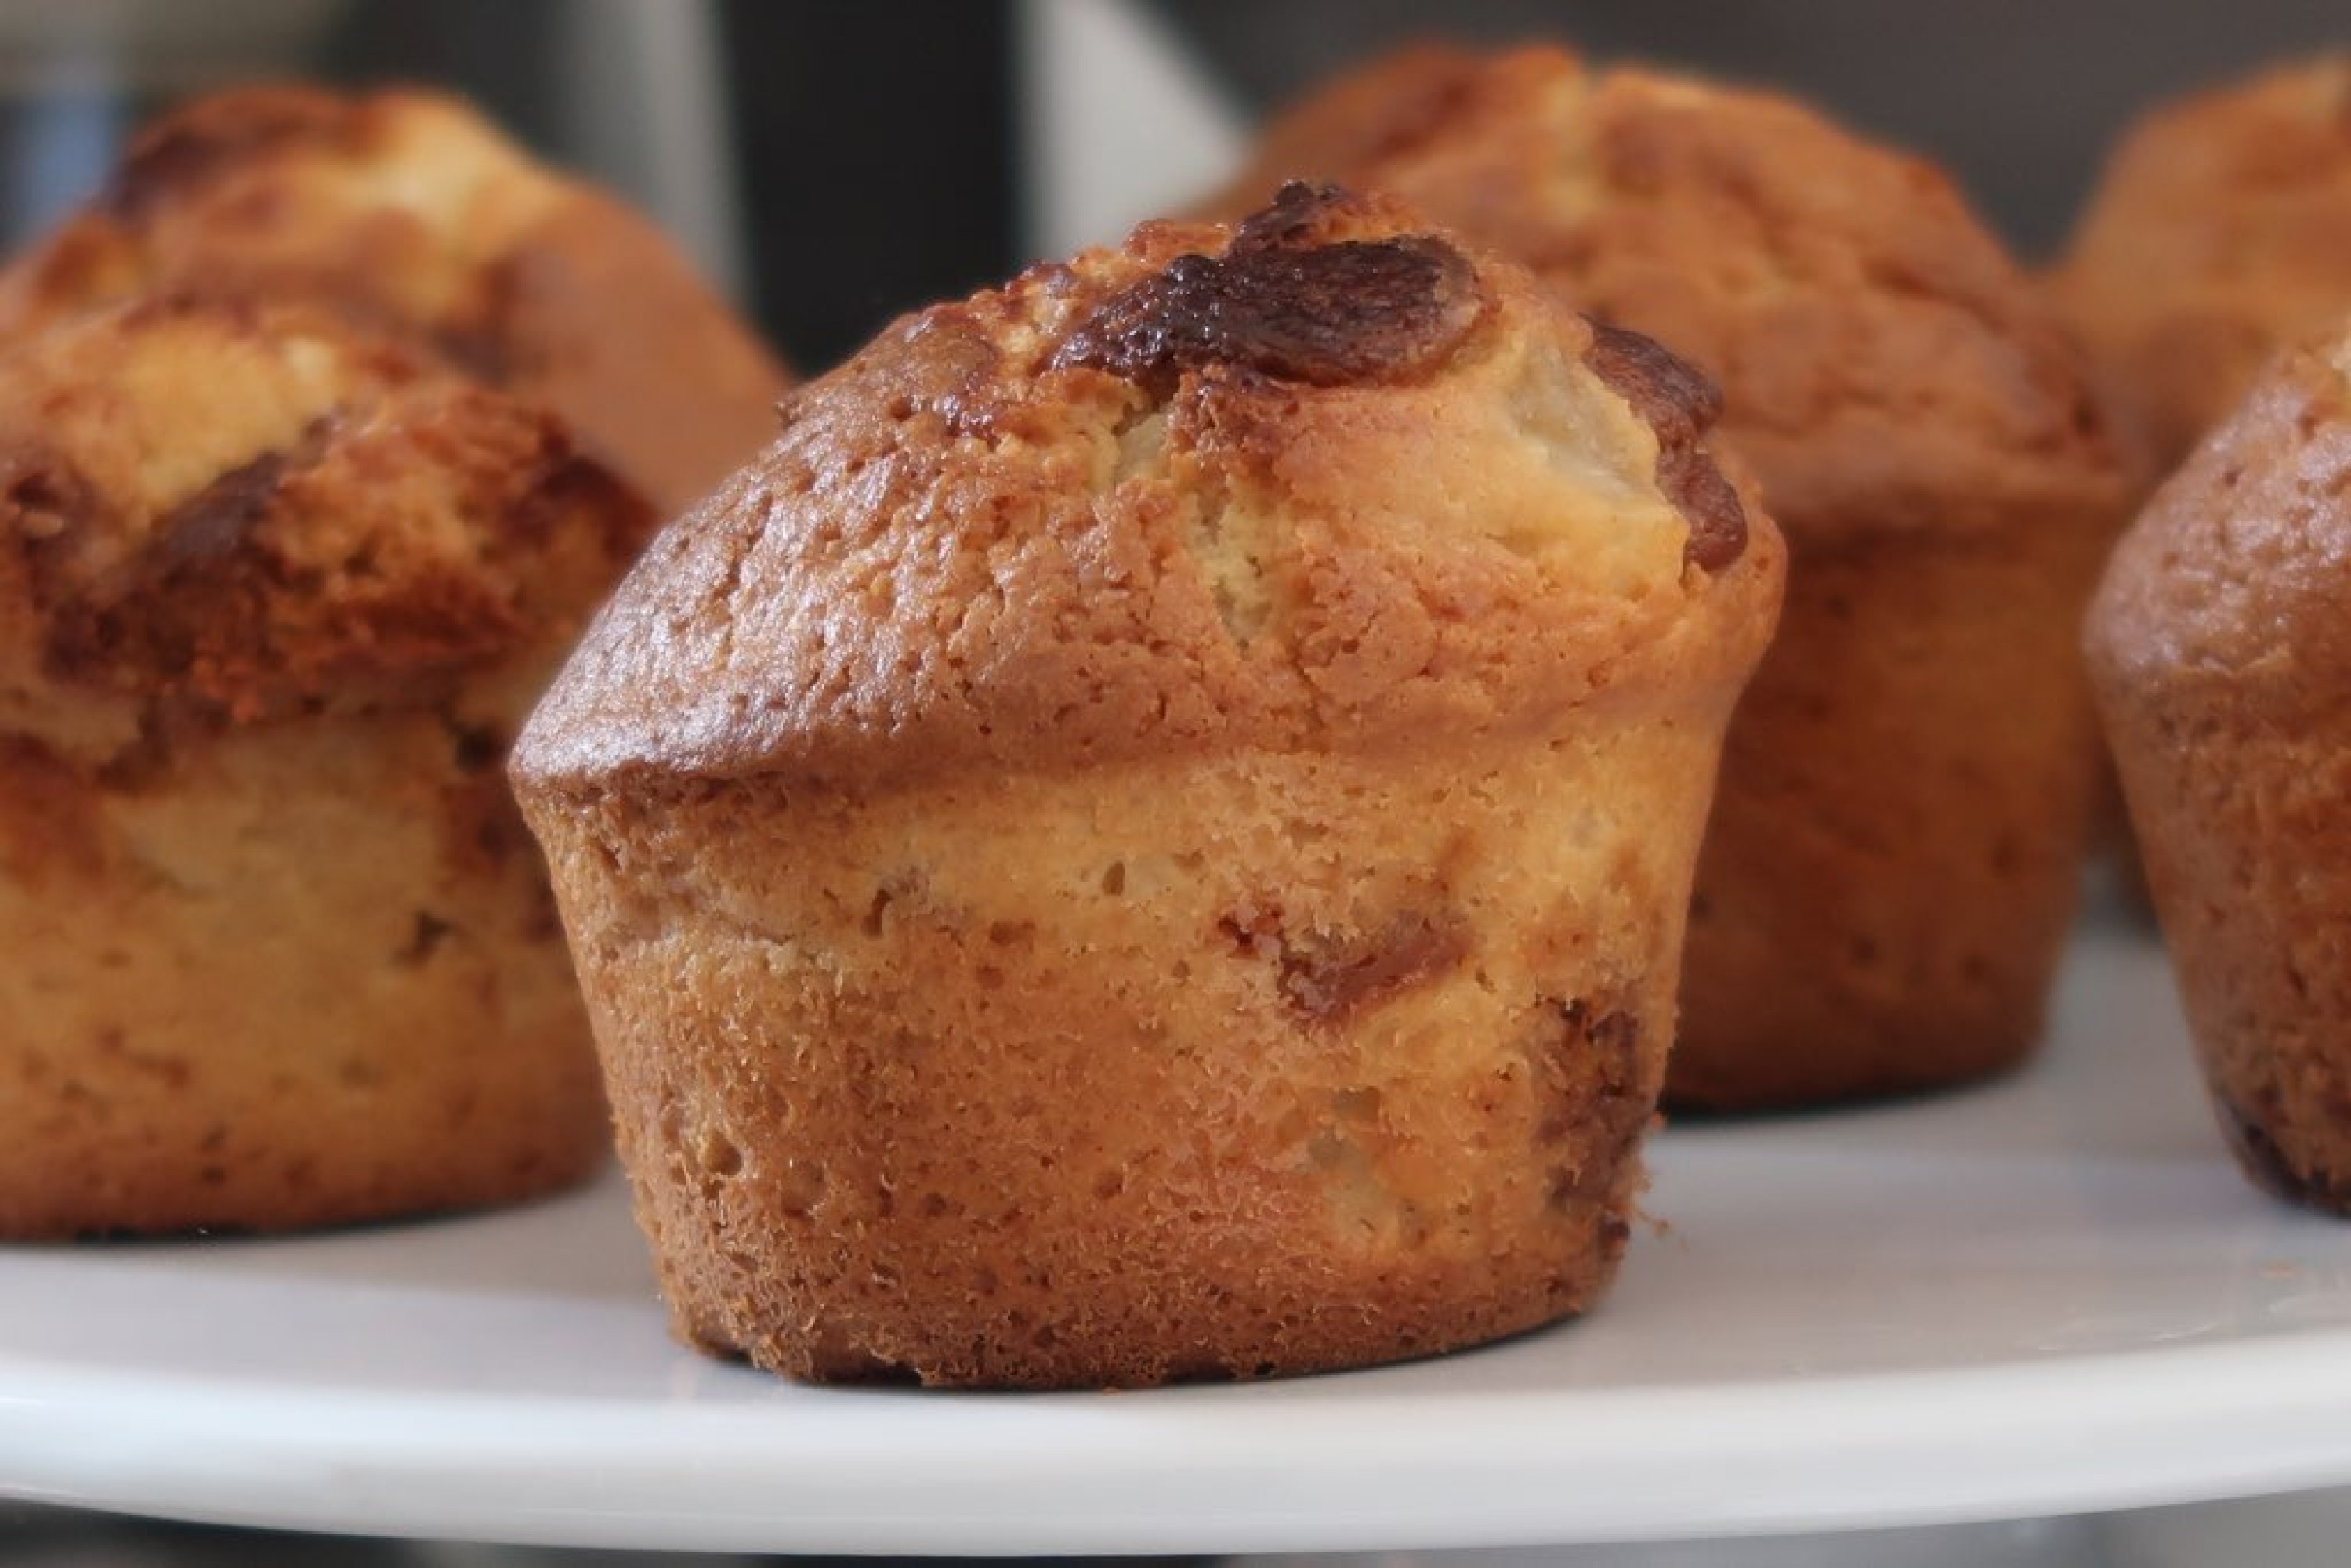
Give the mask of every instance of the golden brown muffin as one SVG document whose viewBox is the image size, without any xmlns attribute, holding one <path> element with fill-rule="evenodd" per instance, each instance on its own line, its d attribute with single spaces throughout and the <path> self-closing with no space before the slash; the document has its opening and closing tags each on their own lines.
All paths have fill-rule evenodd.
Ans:
<svg viewBox="0 0 2351 1568">
<path fill-rule="evenodd" d="M 682 1334 L 802 1377 L 1051 1386 L 1289 1373 L 1433 1353 L 1545 1322 L 1594 1302 L 1624 1247 L 1667 1043 L 1687 882 L 1728 710 L 1770 632 L 1783 563 L 1778 539 L 1703 451 L 1712 390 L 1646 339 L 1595 329 L 1392 205 L 1297 189 L 1238 229 L 1166 225 L 908 319 L 791 402 L 783 440 L 649 549 L 529 723 L 512 766 L 580 962 L 642 1218 Z"/>
<path fill-rule="evenodd" d="M 0 276 L 0 340 L 38 330 L 92 307 L 155 293 L 329 303 L 366 325 L 418 331 L 470 371 L 549 407 L 570 424 L 581 448 L 670 512 L 690 505 L 771 437 L 783 372 L 658 231 L 620 203 L 538 165 L 465 106 L 428 93 L 394 89 L 350 99 L 299 87 L 233 90 L 188 103 L 144 129 L 96 202 Z"/>
<path fill-rule="evenodd" d="M 498 766 L 528 703 L 651 525 L 648 506 L 574 452 L 554 419 L 321 311 L 166 300 L 88 316 L 0 356 L 0 1236 L 287 1227 L 502 1201 L 539 1192 L 592 1169 L 606 1142 L 591 1049 L 539 864 L 503 787 Z"/>
<path fill-rule="evenodd" d="M 1779 637 L 1733 723 L 1691 921 L 1681 1031 L 1666 1092 L 1681 1104 L 1745 1110 L 1929 1089 L 2003 1070 L 2032 1047 L 2075 899 L 2095 742 L 2075 648 L 2079 611 L 2126 503 L 2073 350 L 2025 280 L 1939 172 L 1771 95 L 1634 70 L 1593 71 L 1564 52 L 1539 47 L 1488 57 L 1434 48 L 1406 51 L 1334 85 L 1275 125 L 1233 203 L 1292 174 L 1387 188 L 1442 222 L 1522 260 L 1564 301 L 1656 338 L 1721 381 L 1723 444 L 1752 465 L 1795 559 Z"/>
<path fill-rule="evenodd" d="M 2090 350 L 2134 465 L 2150 486 L 2176 466 L 2205 430 L 2235 405 L 2261 365 L 2278 346 L 2329 326 L 2351 308 L 2351 53 L 2286 65 L 2156 109 L 2140 120 L 2119 144 L 2053 279 L 2056 294 Z"/>
<path fill-rule="evenodd" d="M 2241 405 L 2161 488 L 2116 550 L 2094 603 L 2086 634 L 2091 667 L 2198 1051 L 2222 1127 L 2246 1172 L 2262 1186 L 2308 1206 L 2351 1214 L 2351 324 L 2274 361 Z"/>
</svg>

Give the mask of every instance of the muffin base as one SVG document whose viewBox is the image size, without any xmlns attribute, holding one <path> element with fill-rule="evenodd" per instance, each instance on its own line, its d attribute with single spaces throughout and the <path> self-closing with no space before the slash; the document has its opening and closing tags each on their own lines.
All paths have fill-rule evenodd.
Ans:
<svg viewBox="0 0 2351 1568">
<path fill-rule="evenodd" d="M 1056 777 L 977 779 L 857 800 L 752 780 L 573 800 L 525 798 L 553 866 L 603 1054 L 623 1155 L 679 1333 L 796 1377 L 1029 1386 L 1121 1385 L 1303 1372 L 1426 1354 L 1507 1334 L 1590 1307 L 1613 1278 L 1642 1178 L 1637 1150 L 1663 1075 L 1687 877 L 1710 785 L 1720 718 L 1697 714 L 1600 741 L 1526 739 L 1446 760 L 1248 755 Z"/>
<path fill-rule="evenodd" d="M 2149 880 L 2216 1118 L 2242 1169 L 2256 1185 L 2292 1203 L 2351 1216 L 2351 872 L 2339 849 L 2351 840 L 2351 722 L 2302 712 L 2289 721 L 2262 716 L 2255 706 L 2118 696 L 2106 705 L 2132 815 L 2140 828 Z"/>
<path fill-rule="evenodd" d="M 578 1180 L 601 1164 L 609 1134 L 584 1021 L 537 858 L 506 798 L 495 747 L 422 713 L 237 732 L 194 744 L 148 779 L 95 780 L 22 739 L 0 747 L 0 1238 L 287 1228 L 511 1202 Z"/>
</svg>

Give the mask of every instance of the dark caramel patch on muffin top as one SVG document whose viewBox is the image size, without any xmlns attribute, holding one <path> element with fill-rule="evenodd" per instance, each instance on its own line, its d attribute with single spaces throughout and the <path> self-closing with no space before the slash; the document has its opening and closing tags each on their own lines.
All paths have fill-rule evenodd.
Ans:
<svg viewBox="0 0 2351 1568">
<path fill-rule="evenodd" d="M 640 495 L 575 451 L 568 433 L 545 411 L 447 372 L 413 345 L 358 331 L 328 312 L 164 298 L 97 313 L 0 357 L 0 693 L 37 693 L 66 706 L 127 699 L 148 732 L 168 714 L 206 724 L 268 720 L 333 705 L 427 702 L 465 671 L 487 668 L 549 632 L 550 601 L 569 591 L 580 601 L 633 554 L 654 516 Z M 212 418 L 201 392 L 214 388 L 240 409 L 271 411 L 226 427 Z"/>
<path fill-rule="evenodd" d="M 1722 412 L 1722 396 L 1711 379 L 1646 335 L 1593 320 L 1593 341 L 1583 356 L 1584 363 L 1653 429 L 1660 444 L 1655 475 L 1658 486 L 1687 520 L 1690 530 L 1684 559 L 1704 570 L 1718 571 L 1736 561 L 1744 549 L 1747 530 L 1744 510 L 1736 492 L 1699 442 Z"/>
<path fill-rule="evenodd" d="M 289 474 L 314 466 L 324 446 L 328 420 L 315 420 L 298 451 L 271 450 L 224 473 L 192 496 L 172 507 L 154 525 L 150 552 L 158 570 L 171 570 L 220 559 L 236 551 L 277 499 Z"/>
<path fill-rule="evenodd" d="M 1442 736 L 1489 738 L 1549 726 L 1588 695 L 1743 679 L 1731 662 L 1775 613 L 1782 557 L 1769 519 L 1748 507 L 1749 541 L 1727 571 L 1690 570 L 1691 525 L 1656 483 L 1660 455 L 1675 449 L 1583 361 L 1594 331 L 1519 269 L 1448 238 L 1395 199 L 1295 187 L 1233 229 L 1169 221 L 904 320 L 789 402 L 779 439 L 703 507 L 678 519 L 645 554 L 536 712 L 512 767 L 527 789 L 597 790 L 611 777 L 778 779 L 870 794 L 993 768 L 1029 775 L 1187 755 L 1418 752 Z M 1372 927 L 1292 956 L 1285 994 L 1317 1014 L 1374 1007 L 1457 961 L 1442 931 Z M 1712 402 L 1653 366 L 1667 432 L 1695 430 Z M 1711 534 L 1708 562 L 1734 554 Z"/>
<path fill-rule="evenodd" d="M 1066 338 L 1051 361 L 1053 368 L 1090 367 L 1135 382 L 1164 398 L 1183 372 L 1224 364 L 1318 386 L 1410 380 L 1434 371 L 1468 333 L 1484 308 L 1474 268 L 1456 248 L 1434 235 L 1407 235 L 1375 240 L 1324 240 L 1316 235 L 1320 219 L 1344 198 L 1335 190 L 1292 183 L 1269 207 L 1239 226 L 1223 256 L 1186 254 L 1099 304 Z"/>
<path fill-rule="evenodd" d="M 321 92 L 290 88 L 262 89 L 194 103 L 145 129 L 135 138 L 97 202 L 98 211 L 126 223 L 141 223 L 155 209 L 194 188 L 253 164 L 253 160 L 304 142 L 337 148 L 358 145 L 370 113 Z"/>
</svg>

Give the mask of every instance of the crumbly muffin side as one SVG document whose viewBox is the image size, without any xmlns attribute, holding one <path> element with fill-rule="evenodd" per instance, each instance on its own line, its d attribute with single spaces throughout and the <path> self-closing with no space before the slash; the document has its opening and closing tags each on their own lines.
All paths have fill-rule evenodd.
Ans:
<svg viewBox="0 0 2351 1568">
<path fill-rule="evenodd" d="M 1432 1354 L 1538 1325 L 1598 1303 L 1631 1237 L 1646 1177 L 1640 1158 L 1673 1029 L 1675 954 L 1719 714 L 1699 708 L 1599 734 L 1391 757 L 1237 754 L 1114 764 L 1085 774 L 979 775 L 867 800 L 728 781 L 674 800 L 535 805 L 587 988 L 627 1165 L 680 1333 L 800 1377 L 1053 1385 L 1273 1375 Z"/>
</svg>

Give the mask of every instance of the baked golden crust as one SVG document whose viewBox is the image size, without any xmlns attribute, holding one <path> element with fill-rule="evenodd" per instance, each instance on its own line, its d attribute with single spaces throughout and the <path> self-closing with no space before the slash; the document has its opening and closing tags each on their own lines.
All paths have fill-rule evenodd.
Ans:
<svg viewBox="0 0 2351 1568">
<path fill-rule="evenodd" d="M 496 769 L 521 710 L 653 520 L 645 502 L 576 454 L 551 417 L 453 373 L 430 357 L 318 309 L 164 299 L 87 315 L 16 346 L 0 364 L 0 1236 L 294 1226 L 515 1199 L 580 1176 L 601 1156 L 605 1124 L 581 1014 L 542 876 Z"/>
<path fill-rule="evenodd" d="M 649 509 L 572 448 L 552 418 L 447 371 L 399 340 L 361 334 L 318 309 L 166 299 L 101 313 L 18 345 L 0 369 L 0 720 L 41 743 L 89 758 L 191 723 L 244 722 L 426 702 L 546 638 L 549 621 L 573 616 L 643 541 Z"/>
<path fill-rule="evenodd" d="M 1223 748 L 1372 747 L 1541 727 L 1563 711 L 1651 679 L 1695 679 L 1692 662 L 1739 657 L 1689 614 L 1717 576 L 1744 579 L 1740 503 L 1693 442 L 1706 383 L 1642 385 L 1618 339 L 1559 312 L 1512 273 L 1481 268 L 1434 287 L 1472 288 L 1423 323 L 1442 343 L 1398 343 L 1393 297 L 1325 300 L 1330 331 L 1375 364 L 1321 385 L 1228 344 L 1167 380 L 1147 366 L 1100 367 L 1097 339 L 1144 290 L 1221 256 L 1224 232 L 1206 225 L 1149 225 L 1124 247 L 1030 270 L 1004 289 L 908 317 L 821 384 L 787 402 L 785 435 L 700 509 L 659 538 L 537 711 L 515 767 L 535 787 L 645 769 L 709 778 L 750 774 L 863 787 L 981 765 L 1035 768 Z M 1361 201 L 1322 205 L 1283 245 L 1375 248 L 1422 238 L 1398 210 Z M 1551 464 L 1567 442 L 1588 443 L 1586 483 L 1563 488 Z M 1499 469 L 1465 466 L 1461 450 L 1494 452 Z M 1688 560 L 1695 537 L 1718 572 Z M 1692 502 L 1684 468 L 1707 469 Z"/>
<path fill-rule="evenodd" d="M 2351 444 L 2350 340 L 2339 322 L 2331 332 L 2277 355 L 2207 450 L 2199 450 L 2150 503 L 2116 549 L 2099 587 L 2095 669 L 2140 687 L 2226 692 L 2229 703 L 2288 725 L 2335 710 L 2343 679 L 2351 678 L 2351 623 L 2341 613 L 2341 585 L 2334 569 L 2351 516 L 2346 509 L 2342 476 Z"/>
<path fill-rule="evenodd" d="M 1429 1354 L 1549 1322 L 1597 1301 L 1625 1243 L 1667 1042 L 1687 883 L 1724 718 L 1770 632 L 1784 562 L 1776 530 L 1703 455 L 1708 389 L 1661 350 L 1566 315 L 1520 272 L 1466 250 L 1388 203 L 1296 190 L 1237 230 L 1169 225 L 908 320 L 795 399 L 782 441 L 651 549 L 529 723 L 510 771 L 554 872 L 644 1225 L 680 1333 L 795 1375 L 1038 1386 L 1266 1375 Z"/>
<path fill-rule="evenodd" d="M 2322 1208 L 2351 1213 L 2351 871 L 2340 851 L 2351 831 L 2351 631 L 2342 612 L 2344 564 L 2351 546 L 2351 337 L 2342 329 L 2275 358 L 2242 402 L 2159 490 L 2114 554 L 2091 612 L 2086 638 L 2093 675 L 2204 1072 L 2223 1129 L 2250 1176 L 2283 1196 Z"/>
<path fill-rule="evenodd" d="M 694 502 L 773 434 L 772 406 L 786 382 L 780 370 L 652 225 L 616 202 L 538 165 L 460 103 L 407 89 L 346 99 L 304 88 L 267 86 L 222 93 L 186 104 L 143 129 L 98 199 L 0 275 L 0 336 L 21 338 L 96 307 L 152 294 L 312 301 L 341 310 L 364 327 L 413 331 L 467 370 L 549 407 L 570 425 L 583 449 L 671 511 Z"/>
<path fill-rule="evenodd" d="M 1240 204 L 1276 178 L 1331 176 L 1386 190 L 1525 264 L 1565 303 L 1656 337 L 1718 379 L 1724 395 L 1719 442 L 1750 464 L 1798 556 L 1779 636 L 1735 720 L 1690 934 L 1683 1021 L 1667 1095 L 1679 1103 L 1750 1109 L 1935 1087 L 2010 1065 L 2030 1048 L 2072 907 L 2094 737 L 2074 647 L 2080 603 L 2127 502 L 2078 356 L 2049 309 L 1938 171 L 1919 160 L 1873 145 L 1785 98 L 1636 69 L 1592 70 L 1563 50 L 1533 47 L 1491 57 L 1425 47 L 1372 64 L 1280 118 L 1224 204 Z"/>
<path fill-rule="evenodd" d="M 2275 348 L 2325 328 L 2351 308 L 2351 274 L 2342 260 L 2351 250 L 2351 54 L 2338 52 L 2280 66 L 2149 110 L 2118 143 L 2052 286 L 2096 360 L 2107 399 L 2137 468 L 2149 485 L 2171 470 L 2208 428 L 2231 409 Z"/>
<path fill-rule="evenodd" d="M 1294 1373 L 1431 1354 L 1538 1325 L 1597 1304 L 1628 1241 L 1645 1175 L 1639 1159 L 1673 1028 L 1674 952 L 1720 714 L 1705 697 L 1670 717 L 1405 756 L 1233 754 L 1029 776 L 977 773 L 875 797 L 787 791 L 760 779 L 526 805 L 549 852 L 602 1052 L 622 1155 L 680 1333 L 800 1377 L 1092 1386 Z"/>
</svg>

